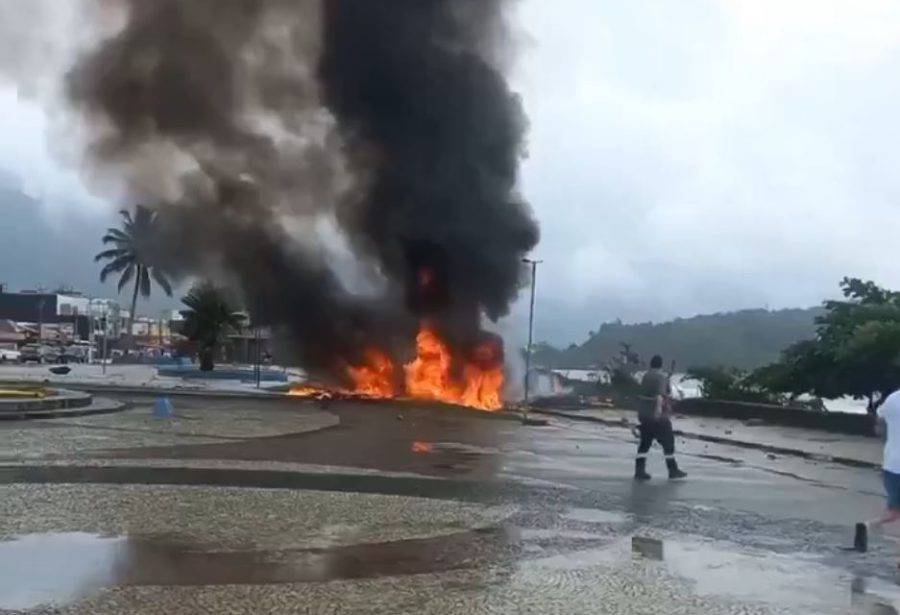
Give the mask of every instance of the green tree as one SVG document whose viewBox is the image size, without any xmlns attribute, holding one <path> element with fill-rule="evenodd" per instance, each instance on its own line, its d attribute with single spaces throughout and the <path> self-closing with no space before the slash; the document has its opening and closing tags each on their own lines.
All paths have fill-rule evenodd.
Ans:
<svg viewBox="0 0 900 615">
<path fill-rule="evenodd" d="M 900 387 L 900 293 L 880 288 L 872 282 L 845 277 L 841 282 L 844 299 L 824 302 L 825 313 L 816 320 L 817 330 L 816 339 L 792 345 L 784 350 L 779 361 L 756 371 L 752 378 L 766 389 L 789 394 L 793 397 L 806 393 L 828 399 L 846 396 L 867 400 L 867 409 L 871 414 L 888 394 Z"/>
<path fill-rule="evenodd" d="M 703 398 L 717 400 L 780 404 L 784 401 L 778 396 L 762 388 L 747 372 L 733 368 L 720 368 L 700 367 L 687 370 L 686 376 L 699 382 L 700 393 Z"/>
<path fill-rule="evenodd" d="M 122 228 L 109 228 L 101 240 L 105 244 L 114 246 L 101 252 L 95 256 L 95 263 L 104 260 L 110 261 L 100 270 L 100 282 L 105 282 L 108 276 L 115 273 L 120 274 L 117 287 L 119 292 L 133 279 L 134 283 L 127 333 L 127 339 L 131 337 L 138 295 L 149 298 L 151 294 L 151 278 L 168 296 L 172 296 L 172 287 L 165 271 L 153 259 L 154 248 L 157 243 L 159 232 L 157 213 L 139 204 L 135 209 L 134 216 L 130 211 L 121 210 L 123 221 Z"/>
<path fill-rule="evenodd" d="M 611 371 L 609 387 L 611 391 L 617 395 L 626 396 L 635 396 L 641 394 L 641 388 L 640 383 L 636 380 L 634 376 L 626 371 L 619 369 L 615 369 Z"/>
<path fill-rule="evenodd" d="M 226 339 L 228 333 L 241 329 L 244 319 L 225 298 L 222 291 L 210 283 L 206 282 L 193 287 L 182 301 L 188 309 L 180 311 L 185 319 L 182 328 L 183 334 L 198 345 L 198 352 L 200 359 L 200 367 L 202 371 L 213 371 L 216 348 Z"/>
</svg>

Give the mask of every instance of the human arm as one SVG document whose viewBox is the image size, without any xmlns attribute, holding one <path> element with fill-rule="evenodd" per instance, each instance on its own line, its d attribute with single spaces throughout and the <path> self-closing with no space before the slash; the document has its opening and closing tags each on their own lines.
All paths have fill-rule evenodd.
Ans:
<svg viewBox="0 0 900 615">
<path fill-rule="evenodd" d="M 885 438 L 887 434 L 887 425 L 889 420 L 893 420 L 900 408 L 898 408 L 900 401 L 894 393 L 885 399 L 876 409 L 876 413 L 874 429 L 876 435 Z"/>
</svg>

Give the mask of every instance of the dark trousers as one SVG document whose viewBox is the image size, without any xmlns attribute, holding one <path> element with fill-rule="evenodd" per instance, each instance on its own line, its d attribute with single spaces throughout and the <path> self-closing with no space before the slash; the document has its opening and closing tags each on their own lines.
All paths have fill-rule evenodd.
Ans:
<svg viewBox="0 0 900 615">
<path fill-rule="evenodd" d="M 643 421 L 639 425 L 640 435 L 640 441 L 638 449 L 638 458 L 645 458 L 654 440 L 658 441 L 662 447 L 666 458 L 673 458 L 675 451 L 675 443 L 672 425 L 671 421 L 667 418 L 663 418 L 655 420 Z"/>
</svg>

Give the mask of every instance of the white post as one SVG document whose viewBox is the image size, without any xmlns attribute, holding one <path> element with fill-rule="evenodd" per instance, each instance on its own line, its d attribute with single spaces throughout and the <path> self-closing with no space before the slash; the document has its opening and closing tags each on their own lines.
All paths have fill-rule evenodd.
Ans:
<svg viewBox="0 0 900 615">
<path fill-rule="evenodd" d="M 524 382 L 525 391 L 524 392 L 524 410 L 526 420 L 530 402 L 529 396 L 530 392 L 530 379 L 531 359 L 533 340 L 533 329 L 535 298 L 537 265 L 543 261 L 523 259 L 523 262 L 531 266 L 531 286 L 529 318 L 529 322 L 528 343 L 526 349 L 526 372 Z"/>
<path fill-rule="evenodd" d="M 103 348 L 102 359 L 102 372 L 104 376 L 106 376 L 108 356 L 108 340 L 110 329 L 110 313 L 109 306 L 107 303 L 105 310 L 103 323 L 104 322 Z"/>
</svg>

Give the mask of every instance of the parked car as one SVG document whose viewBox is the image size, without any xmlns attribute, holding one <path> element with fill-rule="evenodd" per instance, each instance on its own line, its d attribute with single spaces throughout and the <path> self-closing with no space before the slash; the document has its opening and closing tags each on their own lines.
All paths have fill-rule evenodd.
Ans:
<svg viewBox="0 0 900 615">
<path fill-rule="evenodd" d="M 20 349 L 20 362 L 54 363 L 58 362 L 61 355 L 59 350 L 51 346 L 39 344 L 27 344 Z"/>
<path fill-rule="evenodd" d="M 14 349 L 4 348 L 0 348 L 0 362 L 17 362 L 21 361 L 21 355 L 20 351 Z"/>
<path fill-rule="evenodd" d="M 65 355 L 70 355 L 69 362 L 86 363 L 90 362 L 90 359 L 97 354 L 94 345 L 88 342 L 76 342 L 66 347 Z"/>
<path fill-rule="evenodd" d="M 59 349 L 58 354 L 54 362 L 62 364 L 73 363 L 79 363 L 84 362 L 83 355 L 73 348 L 69 347 L 64 349 Z"/>
</svg>

